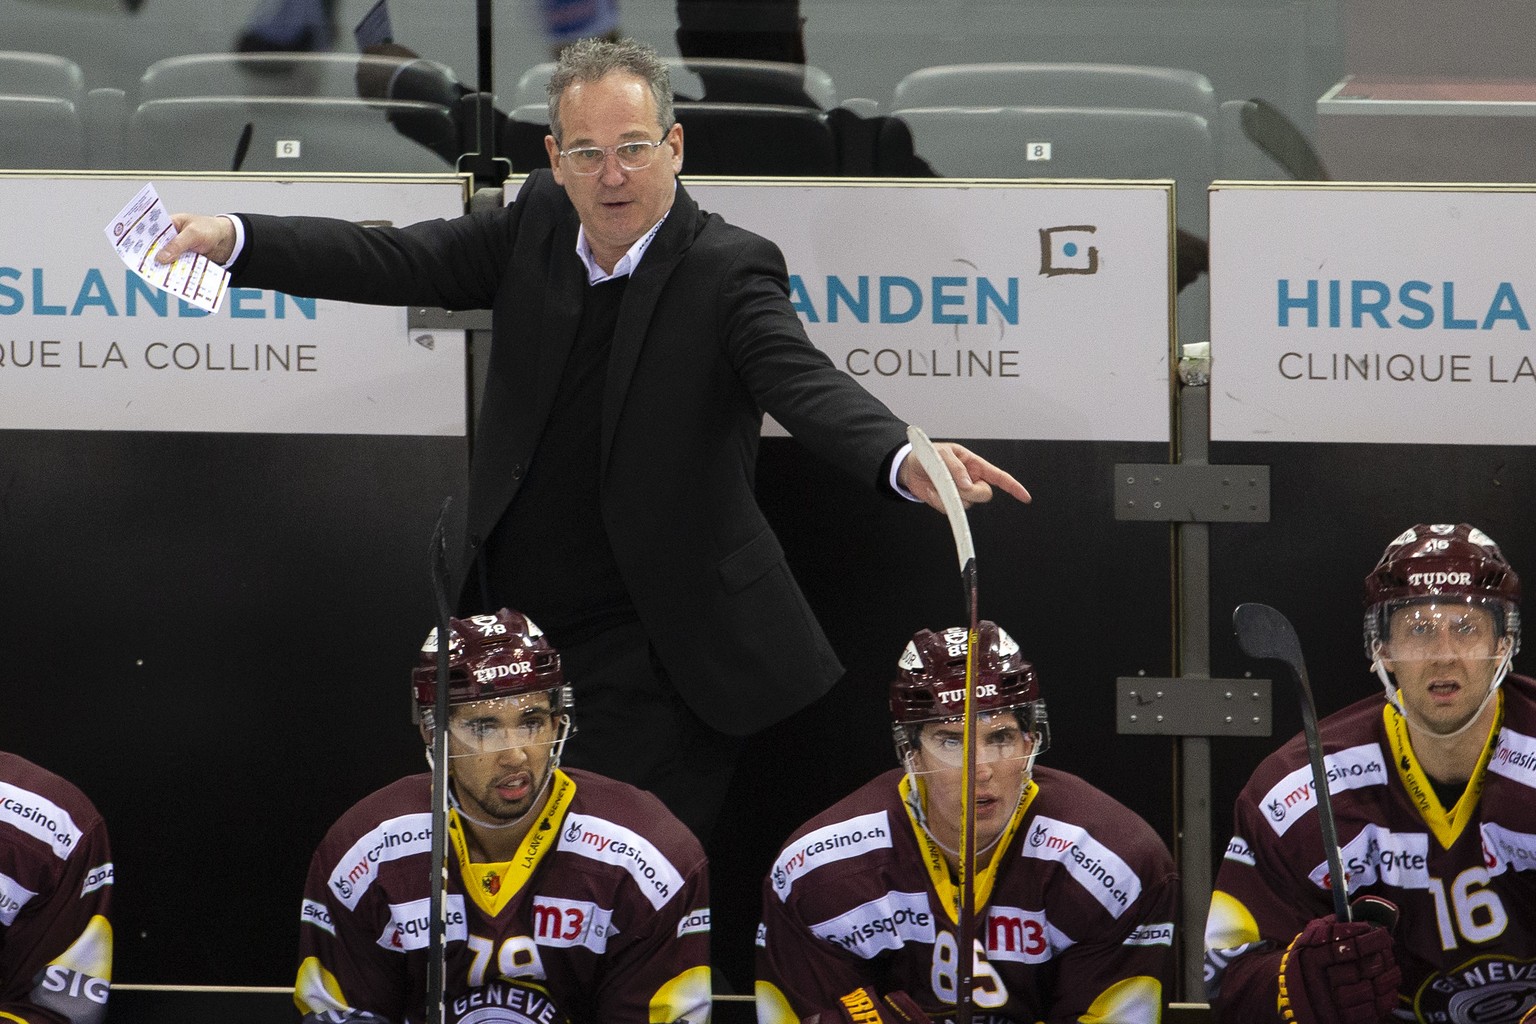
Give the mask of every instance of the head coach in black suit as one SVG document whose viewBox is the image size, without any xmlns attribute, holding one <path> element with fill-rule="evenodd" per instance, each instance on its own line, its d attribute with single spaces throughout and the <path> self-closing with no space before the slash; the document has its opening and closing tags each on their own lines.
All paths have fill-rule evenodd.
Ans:
<svg viewBox="0 0 1536 1024">
<path fill-rule="evenodd" d="M 493 344 L 471 466 L 462 613 L 517 606 L 540 624 L 563 653 L 579 710 L 567 762 L 651 789 L 706 839 L 745 736 L 807 705 L 833 685 L 842 671 L 755 499 L 753 485 L 762 414 L 768 413 L 811 450 L 873 486 L 939 505 L 916 459 L 905 458 L 905 425 L 811 344 L 789 300 L 786 265 L 776 245 L 700 210 L 677 179 L 685 153 L 665 64 L 647 46 L 593 40 L 567 48 L 550 83 L 549 169 L 531 173 L 514 202 L 500 210 L 399 228 L 368 228 L 326 218 L 174 215 L 180 233 L 162 258 L 193 248 L 231 266 L 235 285 L 355 302 L 493 309 Z M 1029 495 L 1013 477 L 956 444 L 940 445 L 966 501 L 986 501 L 995 485 L 1024 501 Z"/>
</svg>

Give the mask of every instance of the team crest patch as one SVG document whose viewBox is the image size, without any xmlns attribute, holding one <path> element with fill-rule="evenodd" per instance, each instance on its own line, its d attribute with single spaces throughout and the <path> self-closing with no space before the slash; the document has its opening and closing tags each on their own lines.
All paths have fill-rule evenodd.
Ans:
<svg viewBox="0 0 1536 1024">
<path fill-rule="evenodd" d="M 1536 960 L 1525 960 L 1497 955 L 1475 957 L 1447 972 L 1431 975 L 1419 989 L 1414 998 L 1414 1009 L 1418 1020 L 1441 1022 L 1448 1024 L 1481 1024 L 1486 1021 L 1517 1021 L 1536 1004 Z"/>
<path fill-rule="evenodd" d="M 445 1020 L 450 1024 L 567 1024 L 569 1019 L 555 1004 L 547 992 L 533 985 L 502 980 L 474 989 L 451 1000 L 445 1007 Z"/>
<path fill-rule="evenodd" d="M 481 880 L 481 888 L 487 895 L 494 896 L 499 893 L 501 886 L 501 878 L 500 874 L 494 871 L 487 871 Z"/>
</svg>

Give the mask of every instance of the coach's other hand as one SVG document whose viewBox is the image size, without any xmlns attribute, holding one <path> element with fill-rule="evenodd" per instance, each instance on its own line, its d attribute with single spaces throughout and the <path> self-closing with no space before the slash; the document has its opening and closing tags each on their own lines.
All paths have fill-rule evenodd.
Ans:
<svg viewBox="0 0 1536 1024">
<path fill-rule="evenodd" d="M 212 261 L 221 265 L 228 262 L 234 251 L 236 237 L 234 225 L 229 217 L 176 213 L 172 213 L 171 219 L 177 231 L 177 236 L 157 251 L 156 258 L 159 263 L 168 263 L 188 251 L 206 256 Z"/>
</svg>

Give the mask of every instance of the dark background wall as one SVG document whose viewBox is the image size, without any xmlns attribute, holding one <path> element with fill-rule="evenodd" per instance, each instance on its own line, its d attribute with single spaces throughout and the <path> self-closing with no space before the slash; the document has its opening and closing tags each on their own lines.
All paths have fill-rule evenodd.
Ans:
<svg viewBox="0 0 1536 1024">
<path fill-rule="evenodd" d="M 107 820 L 117 869 L 114 902 L 118 982 L 289 985 L 296 965 L 297 909 L 309 857 L 325 828 L 352 802 L 387 780 L 424 767 L 409 721 L 406 673 L 432 619 L 426 543 L 443 496 L 460 492 L 464 474 L 463 439 L 13 431 L 0 435 L 0 656 L 5 678 L 0 745 L 67 777 L 85 791 Z"/>
</svg>

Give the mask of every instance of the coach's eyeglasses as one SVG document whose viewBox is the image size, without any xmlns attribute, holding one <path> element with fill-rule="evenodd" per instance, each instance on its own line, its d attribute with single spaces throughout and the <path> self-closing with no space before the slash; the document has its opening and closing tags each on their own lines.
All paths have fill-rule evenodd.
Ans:
<svg viewBox="0 0 1536 1024">
<path fill-rule="evenodd" d="M 658 141 L 633 141 L 606 147 L 582 147 L 559 151 L 559 155 L 568 161 L 570 172 L 579 175 L 592 175 L 601 172 L 606 164 L 607 156 L 611 154 L 615 156 L 621 168 L 631 172 L 643 170 L 652 164 L 657 149 L 668 140 L 664 137 Z"/>
</svg>

